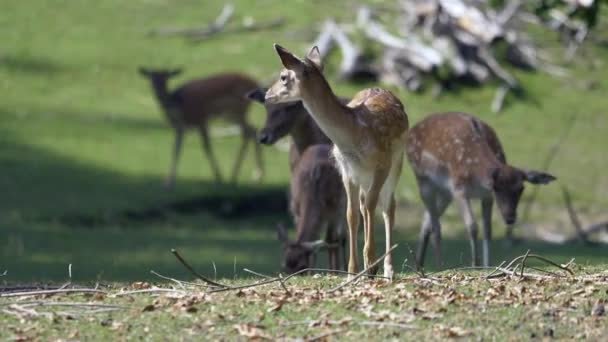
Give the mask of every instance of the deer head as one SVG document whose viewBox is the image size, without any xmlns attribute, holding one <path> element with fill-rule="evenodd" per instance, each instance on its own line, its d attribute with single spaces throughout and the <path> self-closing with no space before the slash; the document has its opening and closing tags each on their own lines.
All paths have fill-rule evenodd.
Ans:
<svg viewBox="0 0 608 342">
<path fill-rule="evenodd" d="M 311 241 L 307 242 L 298 242 L 289 240 L 287 230 L 282 224 L 278 224 L 278 239 L 281 243 L 283 248 L 282 267 L 285 272 L 290 273 L 294 273 L 313 266 L 316 253 L 323 247 L 327 246 L 326 242 L 322 240 Z"/>
<path fill-rule="evenodd" d="M 149 79 L 153 84 L 164 83 L 169 79 L 180 74 L 183 70 L 181 68 L 171 69 L 151 69 L 143 67 L 139 67 L 138 70 L 141 75 Z"/>
<path fill-rule="evenodd" d="M 277 44 L 274 44 L 275 49 L 280 58 L 284 68 L 280 73 L 279 80 L 274 83 L 265 95 L 266 103 L 273 104 L 297 101 L 302 100 L 301 93 L 320 80 L 312 80 L 319 77 L 323 67 L 319 51 L 316 46 L 311 49 L 303 61 L 284 48 Z"/>
<path fill-rule="evenodd" d="M 491 171 L 492 189 L 499 209 L 506 224 L 509 225 L 514 224 L 517 218 L 517 207 L 524 189 L 524 183 L 528 182 L 532 184 L 547 184 L 556 179 L 555 177 L 547 173 L 532 170 L 526 171 L 506 165 L 502 167 L 496 168 Z"/>
<path fill-rule="evenodd" d="M 299 102 L 293 102 L 274 104 L 267 104 L 265 98 L 266 88 L 257 88 L 246 95 L 248 99 L 264 104 L 267 113 L 267 117 L 265 123 L 258 136 L 258 139 L 261 144 L 272 145 L 277 141 L 290 133 L 299 118 L 294 118 L 294 115 L 299 115 L 292 110 L 303 105 Z"/>
</svg>

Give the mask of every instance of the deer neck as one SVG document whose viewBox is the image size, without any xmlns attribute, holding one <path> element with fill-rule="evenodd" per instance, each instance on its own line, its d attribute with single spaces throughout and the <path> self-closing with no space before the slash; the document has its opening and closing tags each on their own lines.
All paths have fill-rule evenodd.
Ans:
<svg viewBox="0 0 608 342">
<path fill-rule="evenodd" d="M 312 145 L 320 143 L 317 131 L 319 131 L 315 124 L 312 118 L 309 117 L 309 115 L 303 113 L 297 120 L 292 128 L 290 133 L 297 152 L 301 155 L 305 149 Z"/>
<path fill-rule="evenodd" d="M 174 106 L 172 99 L 171 93 L 169 92 L 167 82 L 153 82 L 152 85 L 154 92 L 156 98 L 159 104 L 163 109 L 166 113 L 170 113 Z"/>
<path fill-rule="evenodd" d="M 355 143 L 356 131 L 357 126 L 351 109 L 341 103 L 321 74 L 308 76 L 319 78 L 312 85 L 306 88 L 301 92 L 302 102 L 305 107 L 319 127 L 331 141 L 341 149 L 347 149 Z"/>
</svg>

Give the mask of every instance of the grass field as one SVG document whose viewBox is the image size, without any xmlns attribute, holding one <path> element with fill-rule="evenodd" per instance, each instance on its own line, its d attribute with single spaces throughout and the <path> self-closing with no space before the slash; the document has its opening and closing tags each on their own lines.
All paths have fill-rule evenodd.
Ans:
<svg viewBox="0 0 608 342">
<path fill-rule="evenodd" d="M 116 1 L 7 1 L 0 12 L 0 30 L 3 36 L 0 56 L 0 271 L 9 270 L 1 280 L 10 283 L 64 281 L 71 263 L 73 281 L 126 281 L 150 279 L 150 268 L 178 277 L 186 275 L 168 251 L 177 247 L 201 271 L 223 277 L 241 276 L 243 266 L 269 273 L 278 271 L 279 247 L 274 229 L 277 221 L 290 222 L 285 211 L 273 209 L 236 217 L 202 207 L 187 211 L 171 210 L 173 203 L 206 198 L 223 203 L 246 194 L 259 194 L 275 200 L 281 197 L 288 181 L 287 154 L 274 148 L 265 148 L 266 177 L 260 185 L 251 181 L 252 155 L 247 158 L 238 186 L 214 184 L 195 135 L 187 136 L 178 172 L 177 188 L 170 193 L 161 186 L 168 169 L 173 134 L 165 123 L 146 83 L 135 71 L 139 65 L 162 67 L 183 66 L 186 72 L 173 85 L 190 78 L 228 70 L 242 71 L 268 83 L 280 66 L 271 46 L 275 41 L 301 53 L 314 36 L 309 27 L 329 15 L 346 19 L 352 14 L 333 2 L 261 0 L 253 7 L 249 1 L 234 1 L 237 17 L 251 15 L 257 20 L 271 20 L 280 15 L 287 17 L 287 24 L 277 31 L 226 35 L 196 44 L 177 39 L 147 37 L 148 30 L 166 26 L 193 26 L 212 21 L 223 5 L 223 1 L 170 1 L 160 0 Z M 399 92 L 413 124 L 432 111 L 461 110 L 477 114 L 496 128 L 512 164 L 537 168 L 576 114 L 577 120 L 551 168 L 560 183 L 542 188 L 528 222 L 571 230 L 563 212 L 560 185 L 569 187 L 579 214 L 591 220 L 602 214 L 608 202 L 608 160 L 604 152 L 608 137 L 606 50 L 605 41 L 585 48 L 581 58 L 568 66 L 571 76 L 557 80 L 542 73 L 515 72 L 526 88 L 525 99 L 511 99 L 501 115 L 490 114 L 488 108 L 495 88 L 467 89 L 433 100 L 429 94 L 416 95 Z M 422 208 L 410 172 L 406 167 L 398 192 L 400 206 L 397 221 L 397 264 L 412 259 L 407 247 L 414 248 Z M 579 264 L 604 265 L 608 262 L 606 250 L 576 244 L 558 247 L 540 242 L 524 242 L 509 249 L 499 240 L 493 243 L 494 262 L 511 258 L 529 249 L 564 262 L 575 256 Z M 450 211 L 446 217 L 444 252 L 451 266 L 468 264 L 468 247 L 458 215 Z M 216 137 L 213 144 L 225 175 L 229 172 L 239 144 L 238 137 Z M 339 95 L 350 95 L 362 86 L 339 83 L 333 78 L 331 63 L 327 72 Z M 539 44 L 558 54 L 554 34 L 539 34 Z M 264 119 L 263 109 L 253 105 L 250 117 L 258 126 Z M 495 236 L 500 238 L 505 230 L 495 214 Z M 155 215 L 146 215 L 152 208 Z"/>
<path fill-rule="evenodd" d="M 146 36 L 150 30 L 164 26 L 189 27 L 211 22 L 224 5 L 223 1 L 114 0 L 96 1 L 3 1 L 0 12 L 0 270 L 0 286 L 49 283 L 99 284 L 106 294 L 0 298 L 0 340 L 122 340 L 140 338 L 152 340 L 179 339 L 183 340 L 252 338 L 435 339 L 463 336 L 468 339 L 520 340 L 540 337 L 601 339 L 606 333 L 605 316 L 591 314 L 608 296 L 605 289 L 608 255 L 605 248 L 574 243 L 560 246 L 529 239 L 510 247 L 501 240 L 505 230 L 497 214 L 494 218 L 493 264 L 531 251 L 563 264 L 575 257 L 577 278 L 530 280 L 515 276 L 488 280 L 479 272 L 451 271 L 425 279 L 409 271 L 422 210 L 412 176 L 407 166 L 399 183 L 395 262 L 399 277 L 392 285 L 364 279 L 361 284 L 330 295 L 325 291 L 344 279 L 334 276 L 291 278 L 288 295 L 277 284 L 247 290 L 210 294 L 188 285 L 183 291 L 114 297 L 115 293 L 149 286 L 135 281 L 159 282 L 150 269 L 178 279 L 192 279 L 169 251 L 176 247 L 198 271 L 236 286 L 252 281 L 243 268 L 274 275 L 279 271 L 279 251 L 275 228 L 277 222 L 291 222 L 284 207 L 289 176 L 286 152 L 265 147 L 266 178 L 259 184 L 252 181 L 253 156 L 247 157 L 238 185 L 215 184 L 194 133 L 186 138 L 175 191 L 165 191 L 161 184 L 168 171 L 173 134 L 162 117 L 148 85 L 136 72 L 137 66 L 184 67 L 185 72 L 172 86 L 191 78 L 222 71 L 243 71 L 266 83 L 273 78 L 280 65 L 271 45 L 276 41 L 301 54 L 315 35 L 309 28 L 329 15 L 345 20 L 353 14 L 341 1 L 256 1 L 234 0 L 237 21 L 248 15 L 263 21 L 285 15 L 288 24 L 274 31 L 222 35 L 200 43 Z M 571 75 L 558 80 L 541 73 L 514 71 L 526 89 L 524 99 L 510 99 L 504 112 L 496 116 L 488 111 L 495 88 L 465 89 L 434 99 L 428 94 L 399 93 L 412 124 L 434 111 L 461 110 L 477 114 L 496 128 L 512 164 L 537 169 L 576 115 L 576 121 L 549 170 L 558 177 L 558 183 L 542 188 L 527 220 L 515 233 L 527 237 L 526 225 L 574 234 L 562 205 L 561 186 L 569 187 L 577 211 L 586 223 L 605 215 L 608 202 L 608 159 L 605 151 L 608 141 L 607 27 L 605 21 L 578 60 L 566 66 Z M 468 265 L 469 251 L 463 225 L 453 209 L 445 216 L 443 250 L 447 267 Z M 214 137 L 214 146 L 225 176 L 229 172 L 240 141 L 236 136 Z M 52 301 L 120 305 L 119 311 L 88 311 L 82 306 L 38 306 Z M 335 59 L 331 59 L 327 74 L 340 95 L 351 95 L 364 86 L 339 83 L 334 76 Z M 554 34 L 538 32 L 536 40 L 562 63 Z M 254 105 L 249 117 L 258 127 L 266 117 L 261 107 Z M 378 245 L 383 244 L 383 229 L 378 229 Z M 219 121 L 212 127 L 216 133 L 225 125 Z M 89 305 L 88 310 L 105 309 Z"/>
</svg>

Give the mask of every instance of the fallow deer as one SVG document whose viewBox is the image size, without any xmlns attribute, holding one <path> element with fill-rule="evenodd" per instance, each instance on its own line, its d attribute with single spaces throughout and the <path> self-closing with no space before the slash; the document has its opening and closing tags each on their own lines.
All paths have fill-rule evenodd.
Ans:
<svg viewBox="0 0 608 342">
<path fill-rule="evenodd" d="M 477 236 L 478 230 L 471 206 L 470 199 L 480 199 L 482 212 L 484 233 L 483 248 L 483 265 L 488 266 L 490 257 L 489 244 L 491 237 L 491 219 L 494 200 L 496 200 L 504 221 L 509 226 L 515 223 L 517 215 L 517 206 L 524 189 L 524 182 L 535 184 L 546 184 L 556 179 L 551 175 L 543 172 L 519 169 L 508 164 L 501 144 L 494 130 L 488 125 L 476 117 L 463 113 L 434 113 L 411 128 L 408 135 L 406 152 L 416 177 L 421 198 L 426 208 L 420 233 L 416 260 L 418 268 L 422 268 L 427 245 L 431 236 L 436 262 L 441 264 L 440 243 L 441 235 L 440 218 L 451 201 L 455 198 L 468 231 L 473 265 L 478 265 L 477 246 Z"/>
<path fill-rule="evenodd" d="M 328 248 L 329 264 L 330 269 L 341 269 L 340 263 L 345 261 L 345 252 L 346 244 L 344 211 L 345 201 L 345 195 L 340 176 L 332 160 L 331 152 L 332 146 L 325 144 L 309 146 L 302 155 L 293 172 L 290 185 L 290 210 L 296 224 L 296 239 L 292 241 L 288 239 L 288 233 L 282 225 L 279 226 L 278 237 L 283 246 L 283 267 L 287 272 L 292 273 L 314 266 L 316 252 L 319 247 L 324 246 Z M 321 239 L 324 231 L 325 237 Z"/>
<path fill-rule="evenodd" d="M 357 230 L 358 226 L 357 193 L 359 194 L 359 206 L 364 218 L 364 265 L 373 275 L 378 269 L 370 267 L 375 257 L 373 228 L 374 224 L 374 212 L 378 203 L 381 205 L 385 226 L 387 252 L 391 247 L 391 239 L 395 207 L 394 191 L 401 172 L 408 122 L 403 106 L 399 99 L 388 91 L 378 88 L 366 89 L 357 93 L 348 105 L 343 105 L 335 95 L 322 73 L 322 64 L 318 47 L 312 48 L 305 59 L 300 59 L 275 43 L 275 48 L 285 69 L 280 72 L 280 77 L 268 91 L 265 96 L 267 104 L 275 104 L 301 100 L 304 106 L 321 129 L 334 144 L 333 154 L 337 162 L 347 196 L 347 218 L 349 229 L 349 259 L 348 272 L 357 273 Z M 390 253 L 384 258 L 384 275 L 392 279 L 393 274 L 392 259 Z"/>
<path fill-rule="evenodd" d="M 177 165 L 180 154 L 184 134 L 187 129 L 192 128 L 198 129 L 202 139 L 202 144 L 216 180 L 222 181 L 220 170 L 211 146 L 208 126 L 210 121 L 216 118 L 221 117 L 239 126 L 242 142 L 232 171 L 231 180 L 236 181 L 249 141 L 254 142 L 257 167 L 255 177 L 259 179 L 263 176 L 263 168 L 260 148 L 256 141 L 256 130 L 247 121 L 246 116 L 250 103 L 244 96 L 249 90 L 258 87 L 257 82 L 245 75 L 234 73 L 220 74 L 201 79 L 196 79 L 183 84 L 171 92 L 168 88 L 168 80 L 181 73 L 181 69 L 169 70 L 153 70 L 140 67 L 139 72 L 151 82 L 156 98 L 169 122 L 175 131 L 175 138 L 170 171 L 166 181 L 166 186 L 172 188 L 175 182 Z"/>
<path fill-rule="evenodd" d="M 270 104 L 265 103 L 265 94 L 268 89 L 258 88 L 247 94 L 249 99 L 264 104 L 267 114 L 267 118 L 264 125 L 260 130 L 259 137 L 259 142 L 263 144 L 272 145 L 277 141 L 289 134 L 293 140 L 290 146 L 289 156 L 290 170 L 293 171 L 296 164 L 305 149 L 312 145 L 319 144 L 331 144 L 331 140 L 325 135 L 306 110 L 301 101 L 288 103 Z M 338 98 L 343 104 L 347 104 L 351 100 L 346 98 Z"/>
</svg>

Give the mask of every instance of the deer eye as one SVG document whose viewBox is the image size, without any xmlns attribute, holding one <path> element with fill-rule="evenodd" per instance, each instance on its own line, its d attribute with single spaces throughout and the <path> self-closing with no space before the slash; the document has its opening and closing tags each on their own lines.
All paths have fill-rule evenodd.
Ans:
<svg viewBox="0 0 608 342">
<path fill-rule="evenodd" d="M 282 75 L 281 74 L 280 79 L 282 83 L 286 83 L 287 81 L 287 77 L 286 75 Z"/>
</svg>

